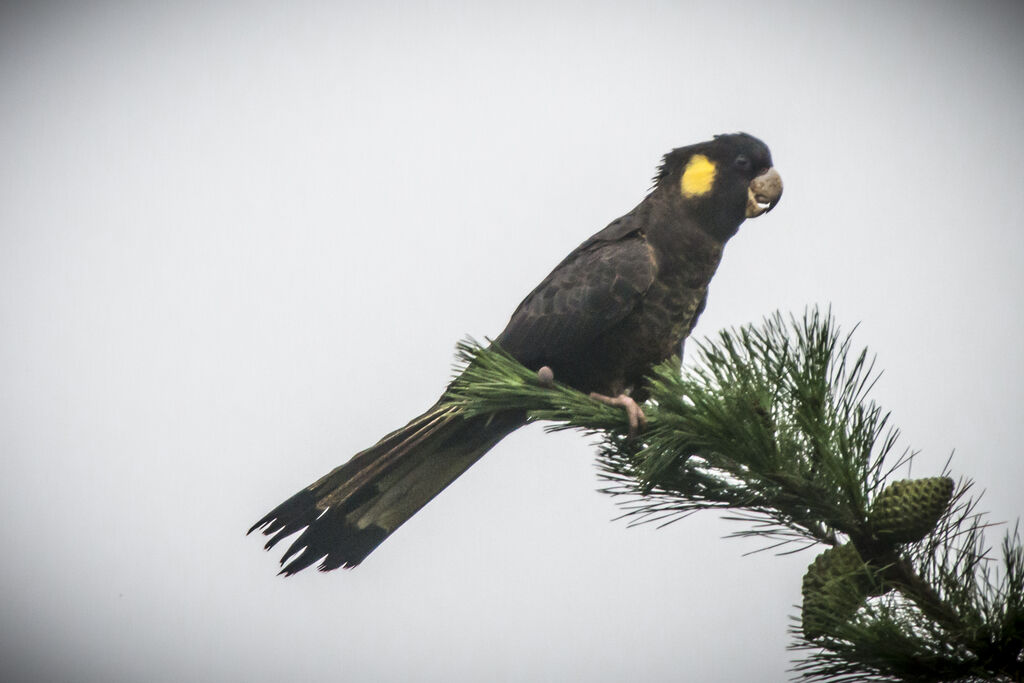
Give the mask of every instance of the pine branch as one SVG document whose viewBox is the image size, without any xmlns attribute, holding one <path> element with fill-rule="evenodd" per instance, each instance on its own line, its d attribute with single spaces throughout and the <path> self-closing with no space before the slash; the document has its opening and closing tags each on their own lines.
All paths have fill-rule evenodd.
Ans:
<svg viewBox="0 0 1024 683">
<path fill-rule="evenodd" d="M 449 388 L 448 398 L 457 409 L 471 416 L 525 410 L 530 420 L 545 420 L 549 430 L 578 429 L 600 437 L 599 462 L 608 493 L 620 498 L 630 524 L 652 522 L 665 525 L 702 510 L 718 510 L 741 525 L 733 535 L 762 537 L 766 549 L 795 553 L 820 543 L 830 548 L 816 557 L 804 578 L 804 603 L 791 648 L 803 654 L 792 670 L 802 680 L 1017 681 L 1024 679 L 1024 554 L 1018 529 L 1004 537 L 1001 564 L 992 557 L 984 541 L 985 524 L 965 478 L 955 486 L 947 470 L 935 478 L 895 481 L 916 454 L 897 447 L 899 432 L 868 395 L 879 375 L 867 350 L 854 351 L 850 334 L 842 335 L 831 314 L 809 309 L 800 320 L 775 314 L 759 325 L 724 331 L 698 344 L 696 364 L 682 370 L 677 358 L 662 364 L 649 377 L 650 400 L 643 407 L 649 423 L 639 437 L 631 437 L 624 411 L 604 405 L 569 387 L 542 379 L 493 346 L 484 348 L 470 340 L 459 345 L 460 373 Z"/>
</svg>

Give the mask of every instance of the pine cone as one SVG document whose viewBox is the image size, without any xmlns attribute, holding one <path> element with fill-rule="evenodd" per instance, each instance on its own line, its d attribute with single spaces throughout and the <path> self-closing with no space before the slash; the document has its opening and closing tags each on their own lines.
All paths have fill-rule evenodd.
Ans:
<svg viewBox="0 0 1024 683">
<path fill-rule="evenodd" d="M 802 626 L 806 638 L 812 640 L 831 631 L 835 624 L 848 621 L 875 587 L 875 583 L 870 572 L 853 544 L 847 543 L 824 551 L 812 562 L 803 578 Z"/>
<path fill-rule="evenodd" d="M 890 484 L 876 498 L 868 515 L 868 520 L 878 538 L 895 544 L 917 542 L 932 531 L 948 506 L 954 487 L 953 479 L 946 477 L 929 478 L 897 481 Z"/>
</svg>

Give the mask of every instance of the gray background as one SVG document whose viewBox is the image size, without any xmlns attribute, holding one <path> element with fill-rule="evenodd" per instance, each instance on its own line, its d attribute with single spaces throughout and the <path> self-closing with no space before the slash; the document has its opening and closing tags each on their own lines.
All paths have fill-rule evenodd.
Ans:
<svg viewBox="0 0 1024 683">
<path fill-rule="evenodd" d="M 1013 520 L 1023 511 L 1021 309 L 1024 14 L 1010 3 L 378 3 L 150 3 L 4 6 L 0 13 L 0 512 L 2 519 L 0 658 L 9 680 L 262 681 L 297 680 L 450 681 L 782 680 L 787 674 L 786 630 L 811 553 L 740 557 L 757 545 L 720 538 L 735 527 L 708 514 L 659 530 L 610 522 L 617 507 L 600 493 L 587 439 L 529 428 L 510 437 L 354 571 L 275 578 L 276 560 L 242 531 L 275 504 L 432 403 L 449 376 L 453 343 L 465 334 L 495 335 L 519 300 L 575 245 L 641 200 L 662 152 L 724 132 L 746 130 L 770 144 L 787 190 L 776 212 L 745 225 L 728 248 L 697 335 L 829 302 L 886 371 L 875 393 L 921 455 L 913 472 L 934 475 L 955 448 L 954 472 L 978 479 L 993 520 Z"/>
</svg>

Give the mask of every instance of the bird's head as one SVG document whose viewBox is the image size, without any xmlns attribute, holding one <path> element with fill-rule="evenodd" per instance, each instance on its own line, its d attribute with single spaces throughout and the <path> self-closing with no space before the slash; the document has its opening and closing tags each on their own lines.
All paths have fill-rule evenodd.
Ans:
<svg viewBox="0 0 1024 683">
<path fill-rule="evenodd" d="M 721 239 L 726 239 L 734 234 L 744 219 L 756 217 L 771 210 L 778 202 L 782 193 L 782 179 L 773 167 L 770 150 L 761 140 L 744 133 L 716 135 L 713 140 L 675 149 L 665 156 L 655 180 L 655 192 L 690 215 L 699 218 L 699 224 L 705 226 Z"/>
</svg>

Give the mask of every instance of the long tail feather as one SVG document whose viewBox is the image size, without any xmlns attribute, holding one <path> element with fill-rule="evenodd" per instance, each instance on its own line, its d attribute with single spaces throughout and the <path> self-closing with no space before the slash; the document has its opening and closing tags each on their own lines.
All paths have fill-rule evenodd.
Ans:
<svg viewBox="0 0 1024 683">
<path fill-rule="evenodd" d="M 321 571 L 356 566 L 395 530 L 465 471 L 505 436 L 525 422 L 521 414 L 504 414 L 488 417 L 465 418 L 440 402 L 430 409 L 282 503 L 250 528 L 249 534 L 258 529 L 270 538 L 264 547 L 269 550 L 283 539 L 301 530 L 282 558 L 282 574 L 291 575 L 319 561 Z"/>
</svg>

